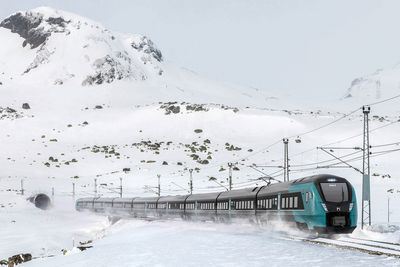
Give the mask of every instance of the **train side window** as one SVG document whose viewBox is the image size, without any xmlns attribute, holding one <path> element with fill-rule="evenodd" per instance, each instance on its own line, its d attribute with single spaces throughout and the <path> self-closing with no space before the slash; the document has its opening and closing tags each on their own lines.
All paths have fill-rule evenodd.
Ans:
<svg viewBox="0 0 400 267">
<path fill-rule="evenodd" d="M 290 197 L 289 200 L 289 208 L 293 208 L 293 197 Z"/>
<path fill-rule="evenodd" d="M 298 196 L 294 197 L 294 205 L 293 205 L 296 210 L 298 207 L 298 197 L 296 197 Z"/>
</svg>

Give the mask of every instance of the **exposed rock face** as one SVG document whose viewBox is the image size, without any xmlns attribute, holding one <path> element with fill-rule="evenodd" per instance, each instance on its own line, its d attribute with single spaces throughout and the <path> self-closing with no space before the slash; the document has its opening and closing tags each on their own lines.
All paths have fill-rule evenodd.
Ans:
<svg viewBox="0 0 400 267">
<path fill-rule="evenodd" d="M 14 266 L 22 263 L 27 262 L 32 260 L 32 255 L 28 253 L 26 254 L 21 254 L 15 255 L 13 256 L 8 258 L 8 266 Z"/>
<path fill-rule="evenodd" d="M 22 45 L 24 47 L 28 44 L 30 44 L 31 49 L 35 49 L 44 43 L 51 34 L 53 32 L 64 32 L 66 25 L 71 21 L 67 21 L 60 17 L 51 17 L 46 20 L 46 22 L 53 27 L 51 27 L 45 30 L 45 25 L 41 25 L 44 19 L 42 15 L 38 13 L 31 12 L 27 12 L 24 15 L 20 12 L 10 16 L 1 22 L 0 26 L 8 29 L 25 39 Z"/>
<path fill-rule="evenodd" d="M 7 107 L 6 108 L 0 107 L 0 120 L 4 119 L 8 119 L 12 120 L 21 118 L 24 116 L 15 110 L 15 109 Z"/>
<path fill-rule="evenodd" d="M 155 47 L 153 42 L 145 36 L 141 36 L 143 37 L 137 38 L 137 40 L 132 40 L 131 46 L 139 51 L 142 51 L 150 55 L 160 62 L 163 60 L 161 51 L 159 50 Z"/>
<path fill-rule="evenodd" d="M 67 21 L 61 17 L 51 17 L 46 20 L 49 24 L 54 25 L 56 25 L 62 28 L 65 28 L 67 24 L 71 22 L 70 20 L 68 21 Z"/>
<path fill-rule="evenodd" d="M 25 16 L 21 13 L 17 13 L 5 19 L 5 20 L 0 23 L 0 27 L 3 27 L 9 29 L 13 32 L 18 34 L 25 39 L 22 45 L 24 47 L 28 44 L 30 44 L 32 49 L 33 49 L 44 43 L 50 34 L 45 32 L 44 32 L 42 28 L 38 28 L 42 21 L 42 17 L 28 12 Z"/>
<path fill-rule="evenodd" d="M 129 65 L 125 66 L 118 61 L 111 57 L 112 56 L 107 55 L 107 56 L 98 59 L 94 62 L 93 67 L 96 72 L 94 75 L 89 76 L 83 81 L 82 85 L 88 85 L 97 84 L 110 83 L 116 80 L 120 80 L 126 77 L 130 76 L 131 72 Z M 129 61 L 129 59 L 126 60 Z"/>
</svg>

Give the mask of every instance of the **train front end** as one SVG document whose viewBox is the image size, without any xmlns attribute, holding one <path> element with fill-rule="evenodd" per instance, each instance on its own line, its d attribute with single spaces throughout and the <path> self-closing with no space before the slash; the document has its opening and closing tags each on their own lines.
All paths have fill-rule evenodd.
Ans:
<svg viewBox="0 0 400 267">
<path fill-rule="evenodd" d="M 353 187 L 346 179 L 334 176 L 322 177 L 315 181 L 315 186 L 320 197 L 315 199 L 316 205 L 320 204 L 320 208 L 314 211 L 317 213 L 323 212 L 321 217 L 323 225 L 317 226 L 315 228 L 318 232 L 327 233 L 352 233 L 357 225 L 357 208 L 356 195 Z"/>
</svg>

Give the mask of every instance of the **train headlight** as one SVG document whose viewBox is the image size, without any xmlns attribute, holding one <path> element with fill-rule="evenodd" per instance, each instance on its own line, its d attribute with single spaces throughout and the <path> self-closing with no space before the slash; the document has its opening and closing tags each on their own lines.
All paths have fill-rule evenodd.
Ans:
<svg viewBox="0 0 400 267">
<path fill-rule="evenodd" d="M 328 213 L 328 210 L 325 203 L 321 203 L 322 206 L 326 213 L 327 211 Z"/>
<path fill-rule="evenodd" d="M 350 203 L 349 207 L 349 211 L 352 211 L 354 204 L 355 203 Z"/>
</svg>

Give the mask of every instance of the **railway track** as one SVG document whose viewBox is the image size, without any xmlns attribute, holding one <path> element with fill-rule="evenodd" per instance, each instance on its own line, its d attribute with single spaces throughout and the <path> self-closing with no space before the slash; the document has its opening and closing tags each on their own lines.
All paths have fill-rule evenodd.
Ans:
<svg viewBox="0 0 400 267">
<path fill-rule="evenodd" d="M 331 246 L 339 248 L 344 249 L 354 250 L 373 255 L 383 255 L 393 257 L 400 258 L 400 243 L 396 243 L 365 239 L 360 238 L 342 237 L 335 239 L 320 237 L 315 238 L 297 237 L 290 237 L 290 239 L 301 241 L 309 243 L 322 245 L 327 246 Z"/>
</svg>

